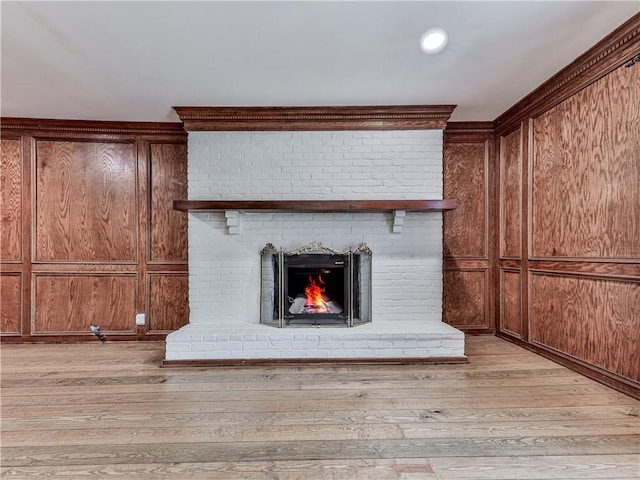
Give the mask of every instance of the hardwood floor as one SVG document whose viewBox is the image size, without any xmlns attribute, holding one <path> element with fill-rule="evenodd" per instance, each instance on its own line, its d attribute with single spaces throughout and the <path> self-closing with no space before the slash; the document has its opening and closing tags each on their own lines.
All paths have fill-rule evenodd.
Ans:
<svg viewBox="0 0 640 480">
<path fill-rule="evenodd" d="M 533 479 L 640 479 L 640 402 L 496 337 L 467 337 L 468 365 L 352 365 L 345 367 L 160 368 L 164 343 L 118 343 L 3 345 L 1 352 L 1 476 L 9 478 L 80 478 L 296 480 L 311 479 L 519 480 Z"/>
</svg>

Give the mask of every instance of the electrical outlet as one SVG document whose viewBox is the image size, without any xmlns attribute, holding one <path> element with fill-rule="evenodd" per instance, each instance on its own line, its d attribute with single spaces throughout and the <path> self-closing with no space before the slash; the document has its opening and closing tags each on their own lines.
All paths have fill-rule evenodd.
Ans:
<svg viewBox="0 0 640 480">
<path fill-rule="evenodd" d="M 137 313 L 135 319 L 135 324 L 138 326 L 144 326 L 146 323 L 146 317 L 144 313 Z"/>
</svg>

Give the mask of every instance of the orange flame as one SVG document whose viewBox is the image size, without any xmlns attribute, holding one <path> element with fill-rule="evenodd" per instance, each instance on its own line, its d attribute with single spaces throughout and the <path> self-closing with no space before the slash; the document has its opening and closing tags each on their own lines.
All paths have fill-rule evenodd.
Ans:
<svg viewBox="0 0 640 480">
<path fill-rule="evenodd" d="M 327 309 L 326 305 L 327 299 L 324 294 L 325 289 L 323 288 L 324 282 L 319 274 L 316 281 L 311 275 L 309 278 L 309 283 L 305 289 L 306 298 L 307 298 L 305 305 L 312 307 L 313 310 L 318 313 L 326 313 Z"/>
</svg>

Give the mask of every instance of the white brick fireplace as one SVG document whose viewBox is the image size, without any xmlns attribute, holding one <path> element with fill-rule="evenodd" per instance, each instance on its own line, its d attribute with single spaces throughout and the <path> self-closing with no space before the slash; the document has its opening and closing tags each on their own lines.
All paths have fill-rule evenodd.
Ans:
<svg viewBox="0 0 640 480">
<path fill-rule="evenodd" d="M 409 212 L 399 215 L 394 229 L 394 215 L 390 212 L 349 213 L 255 212 L 216 212 L 212 213 L 189 213 L 189 275 L 190 323 L 167 337 L 166 360 L 303 359 L 464 358 L 464 334 L 442 322 L 442 212 Z M 343 131 L 254 131 L 190 132 L 188 143 L 188 182 L 189 200 L 365 200 L 442 199 L 442 130 Z M 261 249 L 268 243 L 284 249 L 293 249 L 317 241 L 336 249 L 347 249 L 364 241 L 372 251 L 372 323 L 351 328 L 276 328 L 260 324 Z"/>
</svg>

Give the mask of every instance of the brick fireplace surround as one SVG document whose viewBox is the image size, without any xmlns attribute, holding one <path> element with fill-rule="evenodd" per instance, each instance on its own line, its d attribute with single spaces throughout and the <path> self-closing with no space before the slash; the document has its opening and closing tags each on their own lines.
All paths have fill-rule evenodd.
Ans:
<svg viewBox="0 0 640 480">
<path fill-rule="evenodd" d="M 407 212 L 393 229 L 393 212 L 306 213 L 302 212 L 222 212 L 189 213 L 189 275 L 190 323 L 167 337 L 165 363 L 188 361 L 229 361 L 267 359 L 414 359 L 464 360 L 464 333 L 442 322 L 442 212 Z M 418 130 L 264 131 L 190 131 L 188 143 L 188 200 L 363 200 L 442 199 L 442 129 Z M 294 249 L 317 240 L 334 249 L 345 249 L 364 242 L 372 249 L 372 323 L 351 328 L 276 328 L 260 324 L 260 250 L 269 242 L 279 248 Z"/>
</svg>

